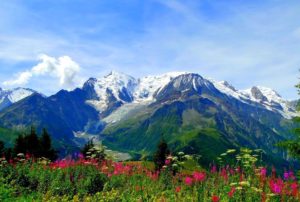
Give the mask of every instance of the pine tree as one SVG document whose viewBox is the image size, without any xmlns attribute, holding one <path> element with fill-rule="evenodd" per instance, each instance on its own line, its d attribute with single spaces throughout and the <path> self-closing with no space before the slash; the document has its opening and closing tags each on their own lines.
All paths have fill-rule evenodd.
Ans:
<svg viewBox="0 0 300 202">
<path fill-rule="evenodd" d="M 25 139 L 23 135 L 20 135 L 16 138 L 13 150 L 14 155 L 18 155 L 16 154 L 21 153 L 25 154 L 26 153 L 27 145 L 25 141 Z"/>
<path fill-rule="evenodd" d="M 57 153 L 52 147 L 51 137 L 50 136 L 45 128 L 44 127 L 42 134 L 42 135 L 39 140 L 40 144 L 40 150 L 38 155 L 41 157 L 43 157 L 47 158 L 51 160 L 55 160 L 57 157 Z"/>
<path fill-rule="evenodd" d="M 161 169 L 165 164 L 165 162 L 168 154 L 169 156 L 170 152 L 168 148 L 168 146 L 164 139 L 162 137 L 162 139 L 159 144 L 158 143 L 156 154 L 155 152 L 153 160 L 154 162 L 156 171 L 157 170 L 161 170 Z"/>
<path fill-rule="evenodd" d="M 89 150 L 93 148 L 95 146 L 93 142 L 93 140 L 89 140 L 84 146 L 81 150 L 81 152 L 85 158 L 87 156 L 87 152 L 89 152 Z"/>
<path fill-rule="evenodd" d="M 13 152 L 12 148 L 6 148 L 4 152 L 4 155 L 7 161 L 9 162 L 13 157 Z"/>
<path fill-rule="evenodd" d="M 36 131 L 34 127 L 32 125 L 31 130 L 29 135 L 25 137 L 26 141 L 25 140 L 26 144 L 26 152 L 36 157 L 40 156 L 39 155 L 40 148 L 39 139 L 36 133 Z"/>
<path fill-rule="evenodd" d="M 24 154 L 28 153 L 36 158 L 43 157 L 47 158 L 53 161 L 57 158 L 57 152 L 56 150 L 52 148 L 52 143 L 51 138 L 46 129 L 43 129 L 43 132 L 40 138 L 37 135 L 34 127 L 31 127 L 30 133 L 28 134 L 23 135 L 19 135 L 16 140 L 15 143 L 13 150 L 14 156 L 15 156 L 20 153 Z"/>
<path fill-rule="evenodd" d="M 3 155 L 5 150 L 4 142 L 2 141 L 0 141 L 0 159 Z"/>
<path fill-rule="evenodd" d="M 40 138 L 40 155 L 45 156 L 46 156 L 48 152 L 51 148 L 51 140 L 49 135 L 46 129 L 44 127 L 42 134 L 42 136 Z"/>
</svg>

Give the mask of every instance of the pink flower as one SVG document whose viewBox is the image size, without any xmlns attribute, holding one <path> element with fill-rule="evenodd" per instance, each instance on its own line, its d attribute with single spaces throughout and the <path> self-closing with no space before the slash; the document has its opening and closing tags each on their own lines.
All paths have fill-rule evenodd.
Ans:
<svg viewBox="0 0 300 202">
<path fill-rule="evenodd" d="M 191 186 L 193 182 L 193 179 L 190 177 L 186 177 L 185 180 L 185 184 L 189 186 Z"/>
<path fill-rule="evenodd" d="M 282 190 L 283 190 L 284 184 L 282 180 L 281 179 L 277 179 L 273 180 L 274 179 L 270 180 L 269 185 L 272 192 L 276 194 L 281 194 Z"/>
<path fill-rule="evenodd" d="M 232 187 L 229 193 L 228 194 L 229 199 L 230 198 L 233 197 L 234 194 L 236 190 L 235 187 Z"/>
<path fill-rule="evenodd" d="M 211 169 L 211 173 L 216 173 L 217 172 L 217 168 L 214 164 Z"/>
<path fill-rule="evenodd" d="M 165 161 L 165 165 L 169 165 L 171 162 L 171 160 L 170 159 L 166 159 Z"/>
<path fill-rule="evenodd" d="M 291 180 L 295 180 L 296 178 L 293 171 L 289 171 L 289 176 Z"/>
<path fill-rule="evenodd" d="M 260 173 L 262 177 L 266 177 L 267 171 L 267 170 L 264 166 L 262 169 L 261 167 Z"/>
<path fill-rule="evenodd" d="M 193 177 L 196 182 L 200 182 L 204 181 L 206 177 L 206 173 L 204 172 L 194 172 L 193 175 Z"/>
<path fill-rule="evenodd" d="M 83 159 L 84 157 L 85 156 L 81 153 L 79 153 L 78 156 L 79 159 Z"/>
</svg>

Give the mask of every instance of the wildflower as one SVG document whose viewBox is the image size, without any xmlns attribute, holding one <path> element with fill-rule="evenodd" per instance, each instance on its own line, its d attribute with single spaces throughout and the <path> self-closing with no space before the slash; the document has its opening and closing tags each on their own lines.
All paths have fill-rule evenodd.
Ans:
<svg viewBox="0 0 300 202">
<path fill-rule="evenodd" d="M 166 159 L 165 161 L 165 165 L 169 165 L 171 162 L 171 160 L 170 159 Z"/>
<path fill-rule="evenodd" d="M 212 197 L 212 202 L 219 202 L 220 200 L 220 198 L 218 196 L 214 195 Z"/>
<path fill-rule="evenodd" d="M 201 182 L 205 180 L 206 176 L 205 172 L 194 172 L 193 175 L 194 180 L 197 182 Z"/>
<path fill-rule="evenodd" d="M 260 174 L 262 177 L 266 177 L 267 171 L 267 170 L 264 166 L 262 169 L 261 167 Z"/>
<path fill-rule="evenodd" d="M 284 174 L 284 180 L 294 180 L 295 178 L 293 171 L 285 171 Z"/>
<path fill-rule="evenodd" d="M 24 156 L 24 154 L 23 153 L 19 153 L 18 152 L 17 157 L 23 158 Z"/>
<path fill-rule="evenodd" d="M 284 173 L 284 179 L 287 180 L 289 179 L 289 174 L 286 170 Z"/>
<path fill-rule="evenodd" d="M 173 161 L 177 161 L 178 160 L 178 156 L 177 158 L 176 156 L 172 158 Z"/>
<path fill-rule="evenodd" d="M 79 159 L 84 159 L 84 155 L 81 153 L 79 153 L 78 156 Z"/>
<path fill-rule="evenodd" d="M 281 194 L 284 184 L 282 180 L 281 179 L 277 179 L 275 180 L 270 180 L 269 184 L 271 191 L 275 194 Z"/>
<path fill-rule="evenodd" d="M 232 198 L 236 190 L 235 186 L 234 188 L 233 186 L 228 194 L 228 197 L 231 198 Z"/>
<path fill-rule="evenodd" d="M 177 186 L 175 190 L 176 193 L 179 193 L 181 191 L 181 187 L 179 186 Z"/>
<path fill-rule="evenodd" d="M 213 165 L 211 169 L 211 173 L 216 173 L 217 172 L 217 168 L 216 165 Z"/>
<path fill-rule="evenodd" d="M 294 182 L 290 185 L 291 189 L 291 193 L 295 198 L 298 194 L 298 186 L 297 182 Z"/>
<path fill-rule="evenodd" d="M 186 177 L 185 180 L 185 184 L 189 186 L 191 186 L 193 182 L 193 179 L 190 177 Z"/>
<path fill-rule="evenodd" d="M 262 190 L 255 187 L 252 187 L 250 188 L 256 192 L 257 192 L 261 193 L 262 191 Z"/>
<path fill-rule="evenodd" d="M 167 157 L 168 160 L 172 160 L 173 158 L 171 155 Z"/>
<path fill-rule="evenodd" d="M 242 186 L 250 186 L 250 183 L 247 181 L 241 181 L 239 184 Z"/>
</svg>

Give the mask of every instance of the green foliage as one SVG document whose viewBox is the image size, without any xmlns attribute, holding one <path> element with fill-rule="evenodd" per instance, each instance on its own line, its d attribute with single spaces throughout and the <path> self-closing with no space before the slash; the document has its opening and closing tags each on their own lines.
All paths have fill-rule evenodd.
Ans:
<svg viewBox="0 0 300 202">
<path fill-rule="evenodd" d="M 0 126 L 0 141 L 3 141 L 4 142 L 6 146 L 12 146 L 16 138 L 18 137 L 19 133 L 19 132 L 13 130 L 2 128 Z"/>
<path fill-rule="evenodd" d="M 89 165 L 82 166 L 84 165 L 73 166 L 63 169 L 52 169 L 37 163 L 32 164 L 32 162 L 27 162 L 23 163 L 18 163 L 15 167 L 12 165 L 8 165 L 4 167 L 0 167 L 0 202 L 2 193 L 5 197 L 10 198 L 14 195 L 27 195 L 33 192 L 44 194 L 49 193 L 53 195 L 63 196 L 67 195 L 71 199 L 75 194 L 84 195 L 95 194 L 102 191 L 107 180 L 106 175 L 102 174 L 95 166 Z M 4 193 L 5 188 L 7 191 Z"/>
<path fill-rule="evenodd" d="M 168 146 L 164 139 L 162 139 L 159 144 L 158 144 L 156 153 L 154 155 L 153 160 L 155 165 L 155 169 L 157 170 L 161 170 L 162 168 L 165 164 L 165 162 L 168 154 L 169 156 L 170 152 L 170 149 L 169 151 Z"/>
</svg>

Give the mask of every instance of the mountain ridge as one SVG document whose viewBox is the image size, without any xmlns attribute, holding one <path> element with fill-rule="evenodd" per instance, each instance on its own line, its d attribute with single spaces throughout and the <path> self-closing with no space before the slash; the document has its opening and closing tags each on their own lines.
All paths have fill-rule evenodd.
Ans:
<svg viewBox="0 0 300 202">
<path fill-rule="evenodd" d="M 270 156 L 279 155 L 281 159 L 285 155 L 274 146 L 276 142 L 286 139 L 291 135 L 292 122 L 290 119 L 297 114 L 294 103 L 290 103 L 273 90 L 262 87 L 253 87 L 249 90 L 239 91 L 227 82 L 223 81 L 219 82 L 207 79 L 196 73 L 176 72 L 155 76 L 144 77 L 139 79 L 115 71 L 101 78 L 91 78 L 86 81 L 81 88 L 77 88 L 71 91 L 62 90 L 48 98 L 38 94 L 33 94 L 7 107 L 0 112 L 0 126 L 10 128 L 21 125 L 27 126 L 34 124 L 39 129 L 46 127 L 56 140 L 62 140 L 67 144 L 80 145 L 85 141 L 81 138 L 96 138 L 110 147 L 121 151 L 137 153 L 151 153 L 161 137 L 161 133 L 166 134 L 169 145 L 175 150 L 181 150 L 200 153 L 204 151 L 198 144 L 210 145 L 207 149 L 212 153 L 211 158 L 217 154 L 213 150 L 212 143 L 223 149 L 227 148 L 241 146 L 256 148 L 263 147 Z"/>
</svg>

